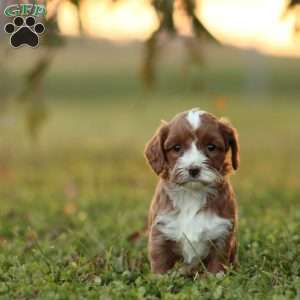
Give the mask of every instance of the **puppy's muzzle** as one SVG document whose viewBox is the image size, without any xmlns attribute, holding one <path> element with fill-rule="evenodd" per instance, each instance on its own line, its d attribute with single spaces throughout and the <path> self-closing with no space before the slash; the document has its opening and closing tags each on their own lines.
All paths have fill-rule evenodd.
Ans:
<svg viewBox="0 0 300 300">
<path fill-rule="evenodd" d="M 200 173 L 201 170 L 200 167 L 198 167 L 192 166 L 194 167 L 190 167 L 188 170 L 188 172 L 191 177 L 192 178 L 194 179 L 198 177 Z"/>
</svg>

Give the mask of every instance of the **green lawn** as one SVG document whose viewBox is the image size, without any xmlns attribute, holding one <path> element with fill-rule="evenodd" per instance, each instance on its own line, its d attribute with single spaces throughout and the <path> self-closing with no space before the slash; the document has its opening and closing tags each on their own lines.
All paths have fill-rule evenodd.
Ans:
<svg viewBox="0 0 300 300">
<path fill-rule="evenodd" d="M 247 56 L 232 54 L 230 48 L 223 58 L 209 54 L 210 68 L 190 73 L 188 80 L 183 80 L 177 68 L 169 65 L 161 69 L 159 86 L 153 94 L 143 92 L 135 76 L 140 59 L 138 48 L 130 49 L 126 46 L 98 51 L 96 45 L 80 46 L 71 44 L 57 58 L 47 78 L 45 87 L 50 114 L 37 145 L 31 145 L 23 129 L 21 111 L 9 105 L 0 116 L 0 299 L 197 299 L 300 299 L 300 182 L 299 178 L 300 162 L 299 98 L 300 88 L 294 75 L 300 66 L 298 61 L 266 58 L 266 67 L 269 73 L 269 84 L 263 92 L 249 89 L 244 77 L 245 65 L 249 65 Z M 127 241 L 127 236 L 144 225 L 149 205 L 157 180 L 143 159 L 143 147 L 162 119 L 169 119 L 177 112 L 194 107 L 200 107 L 217 115 L 229 117 L 238 129 L 241 143 L 241 168 L 232 178 L 239 205 L 239 253 L 240 269 L 231 271 L 223 278 L 212 276 L 193 280 L 182 277 L 175 271 L 160 277 L 150 273 L 147 259 L 145 238 L 133 245 Z M 16 59 L 9 69 L 14 70 L 20 58 Z M 226 105 L 220 108 L 220 99 L 224 99 Z M 86 56 L 82 57 L 81 47 L 85 47 Z M 215 54 L 222 53 L 222 49 L 215 49 Z M 115 63 L 109 63 L 112 55 Z"/>
</svg>

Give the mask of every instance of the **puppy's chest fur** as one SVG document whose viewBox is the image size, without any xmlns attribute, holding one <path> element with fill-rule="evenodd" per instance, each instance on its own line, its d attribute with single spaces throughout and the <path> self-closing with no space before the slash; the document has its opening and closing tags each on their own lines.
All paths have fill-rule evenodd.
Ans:
<svg viewBox="0 0 300 300">
<path fill-rule="evenodd" d="M 196 262 L 206 257 L 213 242 L 217 247 L 220 246 L 228 234 L 232 225 L 230 220 L 220 217 L 216 214 L 206 210 L 202 210 L 208 201 L 207 192 L 187 190 L 182 188 L 176 189 L 168 189 L 167 187 L 166 192 L 172 202 L 174 209 L 169 212 L 161 212 L 157 217 L 155 222 L 158 229 L 165 237 L 166 239 L 176 241 L 179 246 L 180 253 L 183 257 L 185 262 L 189 264 Z"/>
</svg>

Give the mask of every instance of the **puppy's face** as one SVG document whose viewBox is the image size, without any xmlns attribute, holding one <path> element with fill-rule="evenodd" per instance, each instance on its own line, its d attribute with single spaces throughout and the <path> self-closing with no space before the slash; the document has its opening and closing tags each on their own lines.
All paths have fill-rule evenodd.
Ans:
<svg viewBox="0 0 300 300">
<path fill-rule="evenodd" d="M 145 155 L 152 168 L 157 174 L 170 181 L 186 187 L 195 189 L 212 185 L 228 173 L 230 164 L 233 169 L 237 169 L 239 162 L 239 148 L 236 130 L 229 124 L 221 120 L 219 120 L 209 113 L 197 110 L 192 110 L 178 115 L 168 123 L 159 128 L 156 133 L 146 146 Z M 231 162 L 228 164 L 227 157 L 231 148 Z"/>
</svg>

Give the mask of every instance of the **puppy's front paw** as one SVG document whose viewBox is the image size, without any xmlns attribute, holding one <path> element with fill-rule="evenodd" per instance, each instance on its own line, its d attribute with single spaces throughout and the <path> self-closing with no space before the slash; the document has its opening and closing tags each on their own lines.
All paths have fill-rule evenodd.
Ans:
<svg viewBox="0 0 300 300">
<path fill-rule="evenodd" d="M 227 268 L 225 265 L 218 260 L 217 259 L 213 259 L 208 263 L 207 270 L 210 273 L 215 274 L 219 274 L 223 273 L 224 274 Z"/>
<path fill-rule="evenodd" d="M 201 273 L 205 272 L 205 271 L 202 267 L 201 269 L 201 265 L 197 264 L 185 264 L 179 269 L 179 273 L 184 276 L 188 277 L 192 277 L 196 275 L 194 274 Z"/>
</svg>

